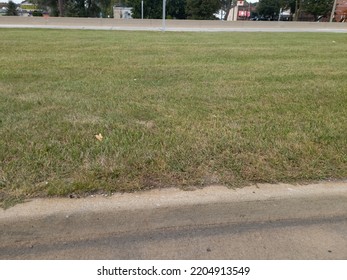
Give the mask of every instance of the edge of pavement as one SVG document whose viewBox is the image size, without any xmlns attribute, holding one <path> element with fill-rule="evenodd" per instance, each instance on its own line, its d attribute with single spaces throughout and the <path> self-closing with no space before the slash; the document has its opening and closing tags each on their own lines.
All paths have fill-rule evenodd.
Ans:
<svg viewBox="0 0 347 280">
<path fill-rule="evenodd" d="M 288 184 L 284 183 L 276 184 L 257 184 L 239 188 L 231 188 L 221 185 L 212 185 L 191 190 L 184 190 L 177 188 L 167 188 L 155 189 L 131 193 L 115 193 L 111 195 L 92 195 L 81 198 L 37 198 L 29 199 L 25 202 L 5 210 L 0 208 L 0 220 L 13 218 L 18 219 L 53 215 L 57 213 L 66 214 L 90 211 L 91 212 L 105 212 L 125 210 L 131 210 L 150 209 L 164 207 L 172 207 L 186 205 L 236 202 L 244 202 L 285 199 L 318 196 L 324 196 L 347 195 L 347 179 L 340 181 L 326 181 L 309 184 Z"/>
<path fill-rule="evenodd" d="M 236 189 L 230 189 L 223 186 L 212 186 L 192 191 L 185 191 L 175 188 L 154 190 L 136 193 L 115 194 L 109 197 L 98 195 L 80 199 L 58 198 L 34 199 L 6 210 L 0 209 L 0 232 L 3 244 L 16 242 L 19 246 L 28 243 L 40 242 L 41 238 L 55 242 L 60 239 L 68 240 L 89 238 L 93 235 L 122 234 L 142 230 L 149 231 L 182 227 L 200 227 L 213 226 L 219 224 L 262 223 L 274 221 L 294 221 L 298 219 L 325 219 L 347 217 L 347 180 L 343 181 L 323 182 L 306 185 L 276 184 L 262 184 Z"/>
</svg>

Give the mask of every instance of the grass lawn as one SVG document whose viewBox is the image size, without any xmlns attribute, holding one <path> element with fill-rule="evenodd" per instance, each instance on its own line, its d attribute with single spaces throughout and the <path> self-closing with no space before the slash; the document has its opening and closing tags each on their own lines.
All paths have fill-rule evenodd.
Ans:
<svg viewBox="0 0 347 280">
<path fill-rule="evenodd" d="M 185 33 L 47 30 L 0 29 L 0 202 L 2 207 L 27 197 L 81 194 L 100 192 L 123 192 L 170 186 L 186 187 L 219 184 L 237 187 L 260 182 L 307 182 L 319 180 L 347 178 L 347 38 L 346 34 L 309 33 Z M 94 136 L 100 133 L 104 136 L 101 142 Z"/>
</svg>

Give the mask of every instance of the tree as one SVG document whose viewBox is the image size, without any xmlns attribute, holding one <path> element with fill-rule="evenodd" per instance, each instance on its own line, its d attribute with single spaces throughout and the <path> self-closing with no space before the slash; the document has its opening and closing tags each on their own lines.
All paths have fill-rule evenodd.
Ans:
<svg viewBox="0 0 347 280">
<path fill-rule="evenodd" d="M 85 17 L 87 16 L 86 12 L 85 1 L 83 0 L 67 0 L 65 1 L 64 10 L 64 16 L 71 17 Z"/>
<path fill-rule="evenodd" d="M 258 14 L 264 17 L 270 18 L 272 19 L 278 17 L 280 11 L 286 10 L 290 9 L 292 13 L 295 11 L 295 1 L 297 0 L 260 0 L 257 9 Z"/>
<path fill-rule="evenodd" d="M 220 9 L 224 11 L 224 20 L 227 20 L 230 10 L 233 5 L 233 0 L 220 0 Z"/>
<path fill-rule="evenodd" d="M 86 0 L 84 6 L 85 4 L 85 16 L 88 17 L 100 17 L 101 8 L 99 7 L 101 6 L 99 1 L 95 0 Z M 84 1 L 82 0 L 76 0 L 79 1 Z"/>
<path fill-rule="evenodd" d="M 203 20 L 208 20 L 215 19 L 214 13 L 216 13 L 220 8 L 221 7 L 220 0 L 187 0 L 187 3 L 186 10 L 188 18 L 192 19 Z"/>
<path fill-rule="evenodd" d="M 10 1 L 8 3 L 6 14 L 6 16 L 18 16 L 17 7 L 17 6 L 14 2 Z"/>
<path fill-rule="evenodd" d="M 314 19 L 317 20 L 319 16 L 323 16 L 326 17 L 330 15 L 333 6 L 334 0 L 302 0 L 301 6 L 302 10 L 314 16 Z"/>
<path fill-rule="evenodd" d="M 187 18 L 186 11 L 186 0 L 167 0 L 167 5 L 166 9 L 168 16 L 174 19 L 185 19 Z"/>
<path fill-rule="evenodd" d="M 99 0 L 99 3 L 100 11 L 102 15 L 102 17 L 107 17 L 112 15 L 113 13 L 113 5 L 112 0 Z"/>
<path fill-rule="evenodd" d="M 263 17 L 269 18 L 273 18 L 277 15 L 278 15 L 281 8 L 280 1 L 276 0 L 260 0 L 258 5 L 257 8 L 257 13 Z"/>
<path fill-rule="evenodd" d="M 30 2 L 38 6 L 39 8 L 40 9 L 47 12 L 52 16 L 58 16 L 60 15 L 59 8 L 59 4 L 57 0 L 30 0 Z"/>
<path fill-rule="evenodd" d="M 166 14 L 169 18 L 182 19 L 186 19 L 186 0 L 166 0 Z M 163 11 L 163 0 L 144 0 L 144 18 L 151 19 L 161 19 Z M 127 3 L 128 6 L 132 7 L 132 18 L 141 18 L 141 0 L 128 0 Z"/>
<path fill-rule="evenodd" d="M 31 2 L 38 5 L 42 10 L 49 11 L 52 16 L 82 17 L 100 17 L 100 15 L 105 16 L 112 14 L 112 9 L 111 0 L 31 0 Z"/>
<path fill-rule="evenodd" d="M 282 9 L 285 10 L 290 10 L 291 14 L 294 14 L 295 12 L 295 10 L 296 0 L 282 0 Z"/>
<path fill-rule="evenodd" d="M 58 0 L 58 6 L 59 12 L 59 16 L 62 17 L 65 15 L 65 5 L 64 0 Z"/>
<path fill-rule="evenodd" d="M 151 19 L 161 19 L 162 17 L 163 1 L 161 0 L 144 0 L 144 18 Z M 135 18 L 141 18 L 141 0 L 128 0 L 126 4 L 132 7 L 132 17 Z"/>
<path fill-rule="evenodd" d="M 300 12 L 301 10 L 301 2 L 303 1 L 299 0 L 296 0 L 295 3 L 295 14 L 294 21 L 298 21 Z"/>
</svg>

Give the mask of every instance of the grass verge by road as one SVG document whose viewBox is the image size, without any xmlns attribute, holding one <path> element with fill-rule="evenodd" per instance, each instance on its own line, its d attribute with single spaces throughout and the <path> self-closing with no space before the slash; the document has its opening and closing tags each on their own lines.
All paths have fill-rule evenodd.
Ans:
<svg viewBox="0 0 347 280">
<path fill-rule="evenodd" d="M 2 207 L 26 197 L 80 194 L 99 192 L 135 191 L 157 187 L 180 186 L 200 186 L 218 183 L 236 187 L 259 182 L 295 182 L 347 178 L 347 96 L 346 92 L 347 38 L 344 34 L 287 33 L 175 33 L 56 30 L 40 30 L 0 29 L 0 159 L 0 202 Z M 104 136 L 101 142 L 94 136 L 100 133 Z"/>
</svg>

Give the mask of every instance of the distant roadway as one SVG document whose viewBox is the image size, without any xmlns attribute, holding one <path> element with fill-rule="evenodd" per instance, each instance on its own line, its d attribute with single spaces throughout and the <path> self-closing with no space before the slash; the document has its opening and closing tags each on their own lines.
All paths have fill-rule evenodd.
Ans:
<svg viewBox="0 0 347 280">
<path fill-rule="evenodd" d="M 140 19 L 118 19 L 86 18 L 68 18 L 50 17 L 46 18 L 40 17 L 20 17 L 0 17 L 0 28 L 37 28 L 60 29 L 75 29 L 98 30 L 127 30 L 150 31 L 181 31 L 214 32 L 324 32 L 347 33 L 347 23 L 308 22 L 292 22 L 242 21 L 233 22 L 217 20 L 212 21 L 202 20 L 166 20 L 164 24 L 162 20 Z"/>
<path fill-rule="evenodd" d="M 311 185 L 258 185 L 235 190 L 220 186 L 213 186 L 192 191 L 184 191 L 177 189 L 163 189 L 131 194 L 116 194 L 110 197 L 101 195 L 84 198 L 68 198 L 36 199 L 5 210 L 0 209 L 0 259 L 175 259 L 336 259 L 347 260 L 347 181 L 329 182 Z"/>
</svg>

